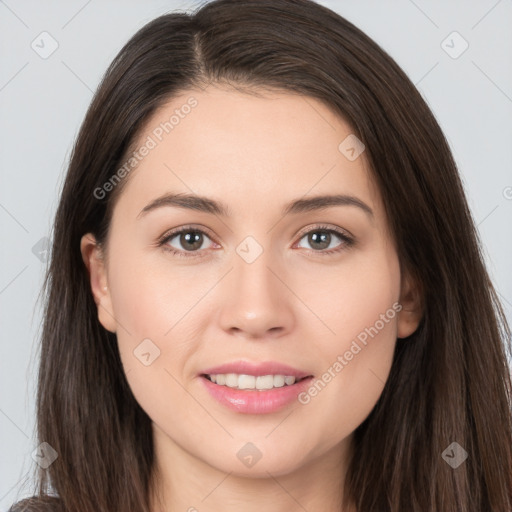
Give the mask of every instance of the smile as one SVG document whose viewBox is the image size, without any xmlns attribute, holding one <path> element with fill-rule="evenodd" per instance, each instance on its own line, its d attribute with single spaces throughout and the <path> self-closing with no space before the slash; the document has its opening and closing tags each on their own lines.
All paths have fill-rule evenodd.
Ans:
<svg viewBox="0 0 512 512">
<path fill-rule="evenodd" d="M 206 378 L 218 385 L 241 390 L 256 390 L 261 391 L 293 385 L 298 379 L 294 376 L 287 376 L 278 374 L 274 375 L 257 376 L 242 374 L 229 373 L 227 374 L 219 374 L 205 375 Z"/>
<path fill-rule="evenodd" d="M 309 386 L 313 378 L 311 373 L 277 362 L 261 362 L 235 361 L 203 370 L 198 376 L 206 389 L 208 395 L 216 402 L 229 409 L 238 413 L 251 414 L 266 414 L 279 411 L 297 402 L 299 394 Z"/>
</svg>

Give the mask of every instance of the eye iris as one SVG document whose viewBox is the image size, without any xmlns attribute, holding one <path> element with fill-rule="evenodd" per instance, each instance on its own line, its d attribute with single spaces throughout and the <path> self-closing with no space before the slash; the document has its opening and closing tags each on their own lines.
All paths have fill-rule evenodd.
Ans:
<svg viewBox="0 0 512 512">
<path fill-rule="evenodd" d="M 331 238 L 331 234 L 325 231 L 317 231 L 308 235 L 308 242 L 314 247 L 316 243 L 321 245 L 320 247 L 317 245 L 317 249 L 323 249 L 327 248 L 330 244 Z"/>
<path fill-rule="evenodd" d="M 190 231 L 185 233 L 182 233 L 180 237 L 180 241 L 183 247 L 187 250 L 192 250 L 197 249 L 201 247 L 203 241 L 202 237 L 202 233 L 195 231 Z M 189 244 L 188 246 L 187 248 L 187 244 Z"/>
<path fill-rule="evenodd" d="M 189 251 L 193 251 L 200 248 L 202 246 L 203 238 L 203 234 L 199 231 L 188 231 L 180 234 L 179 236 L 182 247 Z M 332 235 L 329 231 L 315 231 L 308 234 L 308 241 L 311 245 L 313 247 L 320 250 L 328 248 L 330 244 Z"/>
</svg>

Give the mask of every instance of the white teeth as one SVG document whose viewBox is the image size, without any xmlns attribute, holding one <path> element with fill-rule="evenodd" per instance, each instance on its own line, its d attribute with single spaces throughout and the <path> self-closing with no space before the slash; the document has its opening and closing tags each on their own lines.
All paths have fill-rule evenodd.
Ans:
<svg viewBox="0 0 512 512">
<path fill-rule="evenodd" d="M 238 388 L 241 389 L 254 389 L 256 386 L 256 378 L 255 376 L 247 375 L 240 375 L 238 378 Z"/>
<path fill-rule="evenodd" d="M 258 376 L 256 379 L 255 387 L 260 390 L 267 389 L 272 389 L 274 386 L 274 377 L 271 375 L 268 375 L 264 376 Z"/>
<path fill-rule="evenodd" d="M 273 380 L 275 381 L 273 383 L 274 387 L 283 387 L 285 383 L 285 376 L 281 375 L 275 375 Z M 290 378 L 293 379 L 291 383 L 293 384 L 295 380 L 294 376 Z"/>
<path fill-rule="evenodd" d="M 284 384 L 289 385 L 291 385 L 295 383 L 295 377 L 291 376 L 288 376 L 284 377 Z"/>
<path fill-rule="evenodd" d="M 226 374 L 225 377 L 225 381 L 226 379 L 225 385 L 232 388 L 237 387 L 238 387 L 238 376 L 235 374 Z"/>
<path fill-rule="evenodd" d="M 286 385 L 293 385 L 296 381 L 295 376 L 275 375 L 256 376 L 241 374 L 230 374 L 222 374 L 208 375 L 210 380 L 218 385 L 224 385 L 232 388 L 245 389 L 267 390 L 282 387 Z"/>
</svg>

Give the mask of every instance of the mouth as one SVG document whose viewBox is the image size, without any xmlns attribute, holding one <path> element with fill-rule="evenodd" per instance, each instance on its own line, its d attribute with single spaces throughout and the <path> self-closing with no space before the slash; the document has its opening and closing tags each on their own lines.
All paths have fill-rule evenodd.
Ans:
<svg viewBox="0 0 512 512">
<path fill-rule="evenodd" d="M 309 378 L 310 376 L 299 378 L 292 375 L 274 374 L 256 376 L 252 375 L 231 373 L 223 374 L 202 374 L 201 376 L 214 384 L 240 390 L 246 390 L 265 391 L 290 386 Z"/>
<path fill-rule="evenodd" d="M 252 363 L 245 361 L 239 361 L 207 369 L 198 375 L 209 395 L 220 404 L 238 413 L 251 414 L 266 414 L 276 412 L 296 402 L 298 395 L 310 385 L 313 375 L 307 372 L 277 362 L 259 363 Z"/>
</svg>

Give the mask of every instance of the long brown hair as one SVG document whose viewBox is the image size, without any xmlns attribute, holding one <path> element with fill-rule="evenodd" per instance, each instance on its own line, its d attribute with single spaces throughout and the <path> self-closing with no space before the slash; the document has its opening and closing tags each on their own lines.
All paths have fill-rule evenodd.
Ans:
<svg viewBox="0 0 512 512">
<path fill-rule="evenodd" d="M 448 145 L 428 106 L 402 70 L 377 44 L 341 16 L 309 0 L 215 0 L 192 14 L 165 14 L 146 25 L 125 45 L 106 73 L 94 97 L 76 141 L 55 220 L 50 265 L 45 284 L 47 293 L 41 348 L 37 403 L 38 440 L 49 443 L 59 456 L 47 469 L 39 469 L 37 495 L 18 504 L 16 510 L 62 510 L 68 512 L 147 512 L 154 465 L 151 422 L 132 394 L 121 365 L 115 336 L 101 327 L 79 246 L 82 235 L 91 231 L 100 242 L 105 240 L 117 191 L 100 199 L 93 193 L 116 173 L 151 113 L 178 93 L 213 82 L 234 84 L 243 87 L 269 87 L 317 98 L 349 122 L 366 147 L 365 153 L 382 197 L 402 269 L 414 277 L 421 288 L 424 314 L 418 330 L 406 340 L 398 340 L 390 376 L 375 408 L 355 432 L 354 453 L 344 486 L 360 512 L 507 512 L 512 510 L 512 388 L 507 356 L 510 351 L 510 329 L 485 268 L 479 242 L 457 170 Z M 444 461 L 443 452 L 455 441 L 469 454 L 467 460 L 455 469 Z"/>
</svg>

